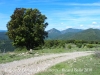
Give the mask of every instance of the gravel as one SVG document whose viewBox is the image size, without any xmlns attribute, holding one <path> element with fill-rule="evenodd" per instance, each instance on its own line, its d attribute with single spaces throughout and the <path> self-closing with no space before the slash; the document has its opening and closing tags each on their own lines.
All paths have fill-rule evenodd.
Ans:
<svg viewBox="0 0 100 75">
<path fill-rule="evenodd" d="M 70 59 L 74 59 L 78 57 L 85 56 L 95 53 L 92 51 L 83 51 L 85 52 L 80 51 L 82 52 L 78 52 L 66 53 L 55 54 L 43 55 L 38 57 L 34 57 L 30 58 L 17 61 L 15 61 L 3 64 L 0 64 L 0 75 L 34 75 L 39 72 L 44 71 L 48 68 L 57 64 L 65 61 Z"/>
</svg>

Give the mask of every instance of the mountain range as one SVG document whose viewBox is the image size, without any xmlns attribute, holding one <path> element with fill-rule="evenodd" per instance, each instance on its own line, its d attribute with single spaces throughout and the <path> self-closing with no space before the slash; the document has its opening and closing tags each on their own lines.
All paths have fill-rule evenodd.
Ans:
<svg viewBox="0 0 100 75">
<path fill-rule="evenodd" d="M 52 40 L 80 40 L 93 41 L 100 41 L 100 30 L 99 29 L 95 29 L 91 28 L 85 30 L 79 29 L 75 29 L 71 28 L 64 30 L 60 31 L 54 28 L 49 30 L 48 31 L 48 38 L 45 39 Z"/>
<path fill-rule="evenodd" d="M 7 30 L 0 30 L 0 32 L 7 32 Z"/>
<path fill-rule="evenodd" d="M 93 41 L 100 41 L 100 29 L 96 29 L 90 28 L 85 30 L 81 29 L 75 29 L 71 28 L 67 29 L 61 31 L 54 28 L 51 29 L 47 31 L 48 33 L 48 38 L 45 39 L 48 40 L 80 40 Z M 4 40 L 8 39 L 8 35 L 7 37 L 6 33 L 8 31 L 4 30 L 0 30 L 0 40 Z"/>
</svg>

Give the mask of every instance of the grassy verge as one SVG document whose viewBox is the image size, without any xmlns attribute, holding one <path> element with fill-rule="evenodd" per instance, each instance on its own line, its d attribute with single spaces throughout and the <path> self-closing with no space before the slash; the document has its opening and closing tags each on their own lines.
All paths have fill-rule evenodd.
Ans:
<svg viewBox="0 0 100 75">
<path fill-rule="evenodd" d="M 74 47 L 76 48 L 67 49 L 69 48 L 61 48 L 49 49 L 36 50 L 34 51 L 35 53 L 38 52 L 39 54 L 44 53 L 62 53 L 69 52 L 82 51 L 95 51 L 99 50 L 100 52 L 100 47 L 96 48 L 80 48 Z"/>
<path fill-rule="evenodd" d="M 19 60 L 28 58 L 36 56 L 38 56 L 46 54 L 59 53 L 71 52 L 80 51 L 91 51 L 100 50 L 99 46 L 98 48 L 79 48 L 75 47 L 70 49 L 66 48 L 59 48 L 51 49 L 47 49 L 35 50 L 31 53 L 24 49 L 20 51 L 20 49 L 18 52 L 18 50 L 14 52 L 9 52 L 11 53 L 7 52 L 9 53 L 0 53 L 0 65 L 2 63 L 11 62 L 15 60 Z"/>
<path fill-rule="evenodd" d="M 37 75 L 99 75 L 100 73 L 99 69 L 100 71 L 100 58 L 99 59 L 96 55 L 92 55 L 90 56 L 82 57 L 75 59 L 64 62 L 56 65 L 48 69 L 47 71 L 36 74 Z M 98 55 L 100 56 L 100 54 Z"/>
<path fill-rule="evenodd" d="M 4 54 L 0 54 L 0 65 L 2 63 L 11 62 L 15 60 L 25 59 L 33 56 L 34 55 L 21 53 L 20 54 L 12 53 L 14 54 L 10 53 L 12 54 L 6 53 L 2 53 Z"/>
</svg>

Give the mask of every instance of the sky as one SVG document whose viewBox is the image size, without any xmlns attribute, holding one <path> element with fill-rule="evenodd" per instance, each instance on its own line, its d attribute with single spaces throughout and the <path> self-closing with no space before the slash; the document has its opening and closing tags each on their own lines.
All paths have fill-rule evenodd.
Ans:
<svg viewBox="0 0 100 75">
<path fill-rule="evenodd" d="M 7 27 L 6 26 L 8 22 L 9 22 L 11 18 L 10 17 L 13 13 L 16 7 L 17 8 L 30 8 L 35 9 L 35 8 L 39 9 L 39 11 L 43 14 L 47 16 L 45 17 L 49 18 L 45 21 L 49 24 L 46 29 L 47 30 L 54 28 L 59 29 L 57 30 L 62 30 L 70 28 L 81 29 L 95 28 L 100 29 L 100 0 L 0 0 L 0 30 L 7 30 Z"/>
</svg>

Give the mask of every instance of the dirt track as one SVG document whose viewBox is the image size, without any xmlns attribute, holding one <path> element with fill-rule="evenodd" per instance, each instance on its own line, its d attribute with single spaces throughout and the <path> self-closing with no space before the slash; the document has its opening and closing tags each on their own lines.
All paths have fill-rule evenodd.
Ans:
<svg viewBox="0 0 100 75">
<path fill-rule="evenodd" d="M 37 73 L 41 71 L 43 71 L 52 66 L 58 63 L 63 62 L 70 59 L 74 59 L 78 57 L 85 56 L 95 53 L 91 51 L 85 51 L 83 52 L 77 52 L 67 53 L 53 54 L 45 55 L 37 57 L 35 57 L 31 58 L 18 61 L 14 61 L 9 63 L 4 64 L 0 64 L 0 75 L 35 75 L 35 73 Z"/>
</svg>

